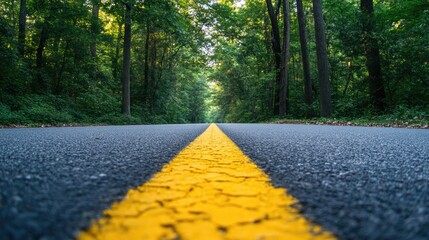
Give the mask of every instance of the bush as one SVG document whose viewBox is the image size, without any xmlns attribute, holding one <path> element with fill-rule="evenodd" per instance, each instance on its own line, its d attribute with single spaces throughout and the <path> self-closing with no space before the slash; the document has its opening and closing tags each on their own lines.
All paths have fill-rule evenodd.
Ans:
<svg viewBox="0 0 429 240">
<path fill-rule="evenodd" d="M 414 108 L 410 108 L 404 105 L 399 105 L 395 107 L 392 114 L 392 117 L 398 120 L 406 120 L 413 119 L 428 120 L 429 118 L 429 112 L 423 110 L 423 109 L 415 107 Z"/>
<path fill-rule="evenodd" d="M 15 112 L 12 112 L 8 106 L 1 103 L 0 104 L 0 125 L 22 124 L 26 124 L 29 123 L 29 120 L 23 116 Z"/>
<path fill-rule="evenodd" d="M 353 118 L 360 117 L 365 117 L 374 115 L 374 109 L 371 107 L 369 102 L 366 97 L 361 97 L 357 98 L 346 98 L 338 99 L 338 100 L 334 102 L 334 111 L 335 109 L 334 115 L 337 117 L 349 117 Z"/>
<path fill-rule="evenodd" d="M 17 97 L 15 104 L 19 110 L 16 112 L 20 115 L 25 117 L 31 123 L 55 124 L 64 123 L 69 123 L 73 121 L 73 117 L 69 113 L 70 106 L 68 106 L 67 101 L 56 96 L 50 95 L 40 96 L 42 95 L 26 95 L 28 96 Z"/>
<path fill-rule="evenodd" d="M 80 111 L 87 115 L 95 118 L 102 117 L 119 112 L 121 104 L 120 99 L 112 94 L 107 90 L 97 88 L 86 92 L 76 99 L 76 108 Z"/>
<path fill-rule="evenodd" d="M 56 124 L 61 123 L 68 123 L 72 122 L 73 118 L 69 113 L 65 112 L 61 112 L 56 109 L 52 106 L 47 104 L 36 104 L 28 107 L 20 111 L 21 114 L 29 119 L 34 123 Z"/>
</svg>

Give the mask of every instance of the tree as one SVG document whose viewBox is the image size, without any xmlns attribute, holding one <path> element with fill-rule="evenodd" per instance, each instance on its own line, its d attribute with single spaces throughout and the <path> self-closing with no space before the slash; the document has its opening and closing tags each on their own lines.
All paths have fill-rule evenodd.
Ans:
<svg viewBox="0 0 429 240">
<path fill-rule="evenodd" d="M 25 50 L 26 29 L 26 19 L 27 15 L 26 11 L 27 5 L 27 0 L 22 0 L 20 1 L 19 20 L 19 24 L 18 43 L 18 50 L 21 56 L 24 56 Z"/>
<path fill-rule="evenodd" d="M 90 51 L 92 58 L 96 59 L 97 57 L 97 37 L 100 31 L 99 14 L 100 8 L 100 4 L 101 4 L 100 0 L 92 0 L 91 22 L 91 29 L 92 37 L 90 47 Z"/>
<path fill-rule="evenodd" d="M 429 110 L 429 63 L 429 52 L 425 50 L 429 37 L 427 30 L 429 26 L 427 11 L 429 4 L 427 0 L 385 0 L 377 2 L 377 9 L 371 0 L 350 1 L 296 0 L 296 13 L 289 0 L 246 0 L 244 5 L 235 1 L 111 0 L 2 0 L 0 7 L 0 62 L 5 63 L 0 66 L 0 110 L 15 112 L 0 116 L 22 116 L 22 123 L 37 121 L 55 121 L 49 123 L 62 123 L 57 117 L 66 116 L 67 122 L 96 121 L 109 123 L 113 116 L 117 120 L 150 123 L 179 123 L 204 121 L 205 115 L 220 121 L 237 122 L 257 122 L 285 115 L 296 118 L 312 116 L 313 100 L 320 97 L 320 116 L 327 117 L 333 115 L 340 117 L 365 117 L 370 114 L 391 113 L 423 118 Z M 313 3 L 315 21 L 306 21 L 305 16 Z M 319 88 L 311 88 L 317 71 Z M 213 112 L 206 114 L 209 105 Z"/>
<path fill-rule="evenodd" d="M 33 90 L 37 93 L 46 93 L 47 89 L 48 89 L 48 85 L 47 81 L 43 75 L 44 67 L 44 52 L 47 41 L 49 36 L 48 29 L 49 25 L 48 20 L 45 20 L 40 31 L 39 43 L 38 44 L 36 55 L 36 79 L 34 83 L 33 84 Z"/>
<path fill-rule="evenodd" d="M 150 35 L 150 30 L 149 23 L 147 23 L 146 29 L 146 33 L 144 49 L 144 71 L 143 90 L 143 101 L 142 101 L 144 106 L 147 107 L 149 102 L 149 76 L 150 78 L 149 71 L 149 55 Z"/>
<path fill-rule="evenodd" d="M 272 36 L 272 46 L 275 63 L 277 90 L 275 97 L 275 105 L 274 114 L 277 115 L 283 116 L 287 113 L 289 101 L 288 96 L 289 87 L 288 78 L 289 63 L 290 51 L 290 11 L 289 4 L 288 0 L 278 0 L 275 10 L 273 6 L 271 0 L 266 0 L 267 7 L 270 20 L 271 24 Z M 283 7 L 283 37 L 282 48 L 279 42 L 281 42 L 280 35 L 279 25 L 277 17 L 281 6 Z"/>
<path fill-rule="evenodd" d="M 302 0 L 298 0 L 296 1 L 297 7 L 297 15 L 299 27 L 299 34 L 301 50 L 302 58 L 302 63 L 304 79 L 305 99 L 306 105 L 311 106 L 313 102 L 313 95 L 310 68 L 309 54 L 308 51 L 307 41 L 306 24 Z"/>
<path fill-rule="evenodd" d="M 279 24 L 277 19 L 278 11 L 275 11 L 273 6 L 271 0 L 266 0 L 267 10 L 268 8 L 268 13 L 271 25 L 271 36 L 272 48 L 274 57 L 276 76 L 276 88 L 277 90 L 281 82 L 281 67 L 282 63 L 281 58 L 281 47 L 280 43 L 281 41 L 280 39 Z M 274 104 L 274 115 L 280 114 L 279 113 L 279 97 L 278 90 L 275 91 Z"/>
<path fill-rule="evenodd" d="M 282 0 L 283 14 L 283 45 L 281 54 L 282 58 L 281 73 L 281 80 L 279 90 L 279 115 L 284 116 L 288 113 L 289 97 L 289 81 L 288 77 L 289 71 L 290 47 L 290 34 L 291 28 L 289 0 Z"/>
<path fill-rule="evenodd" d="M 366 66 L 368 73 L 369 91 L 372 104 L 377 111 L 382 113 L 385 109 L 385 94 L 383 81 L 382 76 L 380 60 L 380 53 L 377 41 L 374 35 L 374 27 L 373 0 L 360 0 L 360 6 L 362 17 L 362 27 L 363 43 L 366 59 Z"/>
<path fill-rule="evenodd" d="M 91 33 L 90 48 L 90 52 L 92 59 L 94 62 L 94 67 L 92 75 L 92 80 L 96 81 L 97 75 L 97 67 L 98 69 L 97 60 L 97 39 L 100 33 L 100 25 L 99 14 L 100 10 L 101 0 L 92 0 L 91 22 Z"/>
<path fill-rule="evenodd" d="M 315 29 L 316 43 L 317 61 L 319 81 L 320 95 L 320 115 L 323 117 L 331 117 L 333 112 L 331 96 L 330 82 L 329 77 L 329 65 L 328 60 L 326 40 L 324 22 L 322 11 L 322 0 L 313 0 L 313 9 Z"/>
<path fill-rule="evenodd" d="M 125 115 L 131 115 L 130 108 L 130 82 L 131 60 L 131 14 L 132 8 L 131 1 L 127 1 L 129 2 L 125 3 L 125 28 L 124 32 L 123 55 L 123 70 L 122 85 L 123 83 L 122 90 L 122 113 Z"/>
</svg>

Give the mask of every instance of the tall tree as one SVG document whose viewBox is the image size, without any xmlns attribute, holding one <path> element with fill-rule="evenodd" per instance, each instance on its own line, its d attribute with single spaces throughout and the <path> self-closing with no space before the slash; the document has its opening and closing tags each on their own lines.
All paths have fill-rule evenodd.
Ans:
<svg viewBox="0 0 429 240">
<path fill-rule="evenodd" d="M 131 17 L 132 5 L 131 1 L 125 2 L 125 27 L 124 32 L 123 55 L 123 66 L 122 89 L 122 113 L 125 115 L 131 115 L 130 108 L 130 83 L 131 61 Z"/>
<path fill-rule="evenodd" d="M 281 55 L 282 57 L 281 76 L 281 80 L 279 88 L 279 115 L 282 116 L 286 115 L 288 113 L 289 97 L 289 87 L 288 74 L 289 70 L 290 48 L 290 33 L 291 29 L 290 12 L 290 6 L 288 0 L 282 0 L 283 14 L 283 43 Z"/>
<path fill-rule="evenodd" d="M 374 27 L 375 23 L 373 11 L 373 0 L 360 0 L 360 7 L 362 15 L 362 21 L 363 43 L 364 48 L 366 57 L 366 67 L 368 72 L 369 88 L 370 95 L 372 104 L 378 112 L 383 112 L 385 109 L 385 94 L 384 87 L 381 70 L 380 57 L 380 53 L 377 41 L 374 35 Z"/>
<path fill-rule="evenodd" d="M 277 89 L 281 82 L 281 73 L 280 69 L 282 64 L 281 55 L 280 35 L 278 19 L 277 20 L 278 11 L 275 11 L 271 0 L 266 0 L 267 10 L 268 8 L 268 13 L 271 25 L 271 36 L 272 48 L 275 62 L 276 80 L 276 85 L 277 83 L 276 90 Z M 274 104 L 274 115 L 280 114 L 279 113 L 279 97 L 278 92 L 277 90 L 275 91 Z"/>
<path fill-rule="evenodd" d="M 18 42 L 18 50 L 21 56 L 24 56 L 25 52 L 25 48 L 26 30 L 26 19 L 27 15 L 26 11 L 27 5 L 27 0 L 21 0 L 20 2 L 19 19 L 19 23 Z"/>
<path fill-rule="evenodd" d="M 283 116 L 287 113 L 289 101 L 288 100 L 288 72 L 289 68 L 290 48 L 290 9 L 288 0 L 279 0 L 276 5 L 275 10 L 272 4 L 271 0 L 266 0 L 267 7 L 270 20 L 271 24 L 272 36 L 272 47 L 274 56 L 275 64 L 276 75 L 277 91 L 275 97 L 275 105 L 274 114 L 277 115 Z M 280 44 L 281 40 L 279 26 L 278 17 L 281 6 L 283 10 L 283 41 L 281 46 Z"/>
<path fill-rule="evenodd" d="M 47 92 L 48 84 L 42 72 L 44 71 L 44 57 L 43 59 L 45 47 L 49 36 L 48 31 L 48 20 L 44 20 L 46 21 L 43 24 L 42 28 L 40 31 L 40 36 L 37 50 L 36 55 L 36 72 L 37 70 L 35 82 L 33 84 L 33 91 L 37 92 L 38 93 L 43 93 Z"/>
<path fill-rule="evenodd" d="M 324 21 L 322 11 L 322 0 L 313 0 L 313 10 L 315 29 L 316 43 L 317 61 L 319 81 L 320 95 L 320 115 L 323 117 L 331 117 L 333 110 L 332 105 L 330 84 L 329 75 L 329 65 L 328 60 Z"/>
<path fill-rule="evenodd" d="M 97 35 L 99 34 L 100 30 L 99 16 L 100 4 L 100 0 L 92 0 L 92 4 L 91 23 L 91 29 L 92 37 L 90 47 L 91 56 L 95 59 L 97 58 Z"/>
<path fill-rule="evenodd" d="M 149 23 L 146 23 L 146 34 L 145 38 L 144 55 L 144 71 L 143 90 L 143 104 L 145 107 L 148 106 L 149 100 L 148 102 L 149 94 L 149 76 L 150 78 L 149 69 L 149 55 L 150 35 L 150 28 Z"/>
<path fill-rule="evenodd" d="M 115 50 L 113 54 L 112 55 L 112 67 L 111 65 L 112 71 L 112 75 L 115 80 L 119 80 L 119 72 L 120 67 L 119 63 L 121 44 L 123 36 L 123 24 L 122 20 L 118 19 L 118 32 L 116 38 L 115 46 Z"/>
<path fill-rule="evenodd" d="M 306 22 L 304 12 L 302 1 L 303 0 L 298 0 L 296 1 L 297 7 L 297 13 L 299 28 L 299 34 L 301 50 L 302 58 L 303 71 L 305 95 L 305 102 L 308 106 L 312 105 L 313 101 L 313 96 L 310 67 L 309 55 L 307 43 Z"/>
<path fill-rule="evenodd" d="M 94 66 L 92 72 L 92 79 L 95 81 L 97 77 L 97 69 L 98 65 L 96 64 L 97 62 L 97 39 L 100 32 L 100 22 L 99 18 L 100 4 L 101 4 L 100 0 L 92 0 L 91 22 L 91 32 L 90 49 L 90 53 L 92 58 L 94 62 Z"/>
</svg>

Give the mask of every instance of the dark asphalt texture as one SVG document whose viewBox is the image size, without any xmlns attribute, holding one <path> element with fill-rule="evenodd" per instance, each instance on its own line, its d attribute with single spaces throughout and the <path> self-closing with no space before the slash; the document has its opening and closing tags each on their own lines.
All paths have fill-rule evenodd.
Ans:
<svg viewBox="0 0 429 240">
<path fill-rule="evenodd" d="M 84 127 L 35 129 L 0 129 L 0 239 L 73 239 L 81 228 L 88 227 L 91 220 L 101 216 L 103 210 L 108 209 L 113 202 L 121 200 L 129 189 L 140 185 L 146 181 L 191 141 L 206 129 L 207 125 L 161 125 L 157 126 Z"/>
<path fill-rule="evenodd" d="M 342 239 L 429 239 L 429 130 L 328 126 L 259 124 L 220 124 L 221 129 L 250 157 L 269 175 L 275 185 L 287 188 L 289 193 L 297 198 L 301 204 L 300 210 L 311 219 L 332 231 Z"/>
</svg>

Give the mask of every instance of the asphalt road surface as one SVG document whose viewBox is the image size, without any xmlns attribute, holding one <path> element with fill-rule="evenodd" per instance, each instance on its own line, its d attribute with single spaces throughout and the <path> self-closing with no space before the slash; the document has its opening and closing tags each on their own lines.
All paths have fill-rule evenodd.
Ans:
<svg viewBox="0 0 429 240">
<path fill-rule="evenodd" d="M 429 130 L 297 125 L 220 124 L 221 129 L 270 176 L 275 185 L 287 188 L 289 193 L 300 201 L 302 213 L 342 239 L 429 239 Z M 122 199 L 128 189 L 141 185 L 208 126 L 204 125 L 177 125 L 27 129 L 0 129 L 0 239 L 71 239 L 113 203 Z"/>
<path fill-rule="evenodd" d="M 112 203 L 121 199 L 129 189 L 141 185 L 157 172 L 191 141 L 205 130 L 208 125 L 162 125 L 158 126 L 89 127 L 33 129 L 0 129 L 0 239 L 72 239 L 83 228 L 88 226 L 91 220 L 101 216 L 103 210 L 109 208 Z"/>
<path fill-rule="evenodd" d="M 429 239 L 429 130 L 331 126 L 228 124 L 220 124 L 221 129 L 258 165 L 269 175 L 276 186 L 284 187 L 301 202 L 303 213 L 343 239 Z"/>
</svg>

